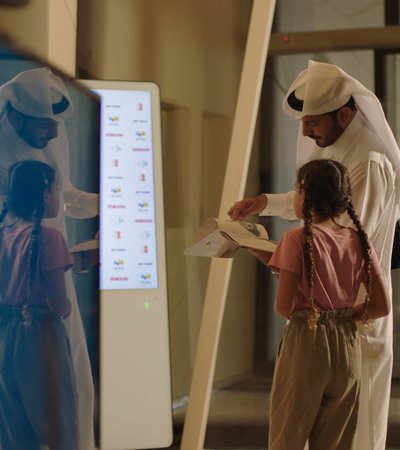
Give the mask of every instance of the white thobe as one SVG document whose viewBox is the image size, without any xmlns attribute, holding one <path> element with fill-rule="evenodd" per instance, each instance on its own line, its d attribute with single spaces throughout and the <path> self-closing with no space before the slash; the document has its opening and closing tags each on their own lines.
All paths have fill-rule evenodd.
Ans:
<svg viewBox="0 0 400 450">
<path fill-rule="evenodd" d="M 352 196 L 355 209 L 376 251 L 391 295 L 391 260 L 395 223 L 399 216 L 398 192 L 400 185 L 392 166 L 382 150 L 382 142 L 371 130 L 365 127 L 361 115 L 358 113 L 344 132 L 332 146 L 324 148 L 315 148 L 310 159 L 332 159 L 341 163 L 348 169 L 352 188 Z M 384 450 L 385 446 L 389 406 L 393 353 L 393 334 L 392 312 L 388 316 L 375 320 L 370 331 L 366 332 L 363 326 L 359 326 L 362 348 L 362 373 L 360 411 L 356 440 L 356 450 Z M 268 202 L 266 209 L 260 215 L 280 216 L 289 219 L 296 219 L 293 208 L 293 191 L 285 194 L 267 194 Z M 349 221 L 344 217 L 344 225 L 349 225 Z M 358 301 L 363 301 L 363 295 Z"/>
<path fill-rule="evenodd" d="M 60 122 L 58 131 L 60 135 L 51 141 L 45 149 L 40 150 L 29 146 L 25 141 L 21 139 L 9 123 L 7 117 L 3 116 L 0 122 L 0 200 L 3 195 L 6 171 L 14 162 L 25 160 L 39 160 L 52 166 L 57 172 L 57 181 L 63 193 L 65 208 L 61 208 L 57 217 L 53 219 L 45 219 L 44 224 L 58 228 L 66 238 L 65 215 L 81 218 L 97 216 L 98 212 L 98 195 L 84 192 L 74 188 L 69 178 L 70 174 L 69 165 L 69 146 L 64 123 Z M 85 335 L 72 279 L 71 270 L 66 275 L 67 292 L 72 306 L 71 314 L 64 322 L 70 340 L 72 357 L 75 372 L 78 396 L 80 443 L 80 450 L 92 450 L 94 446 L 93 415 L 94 405 L 94 393 L 93 382 Z"/>
</svg>

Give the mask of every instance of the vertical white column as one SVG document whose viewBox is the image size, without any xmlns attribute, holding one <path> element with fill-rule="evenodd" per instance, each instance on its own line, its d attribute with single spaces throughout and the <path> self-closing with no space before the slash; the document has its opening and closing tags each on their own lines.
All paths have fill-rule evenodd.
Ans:
<svg viewBox="0 0 400 450">
<path fill-rule="evenodd" d="M 77 0 L 48 0 L 48 62 L 72 77 L 76 76 L 76 53 L 77 31 Z"/>
<path fill-rule="evenodd" d="M 254 0 L 240 84 L 222 196 L 219 213 L 219 217 L 225 216 L 228 209 L 234 202 L 243 197 L 245 188 L 257 114 L 275 6 L 275 0 Z M 214 258 L 211 263 L 196 354 L 188 405 L 184 427 L 181 446 L 181 450 L 199 450 L 203 448 L 218 346 L 227 293 L 233 260 L 218 259 Z"/>
</svg>

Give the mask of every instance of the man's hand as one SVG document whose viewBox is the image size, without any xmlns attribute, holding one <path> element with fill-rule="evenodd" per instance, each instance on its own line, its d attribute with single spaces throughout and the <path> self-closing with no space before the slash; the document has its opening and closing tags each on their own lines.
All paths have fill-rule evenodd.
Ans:
<svg viewBox="0 0 400 450">
<path fill-rule="evenodd" d="M 244 220 L 247 216 L 257 214 L 263 210 L 264 210 L 267 205 L 268 201 L 266 195 L 261 195 L 251 198 L 247 198 L 235 203 L 229 210 L 228 213 L 232 220 Z"/>
</svg>

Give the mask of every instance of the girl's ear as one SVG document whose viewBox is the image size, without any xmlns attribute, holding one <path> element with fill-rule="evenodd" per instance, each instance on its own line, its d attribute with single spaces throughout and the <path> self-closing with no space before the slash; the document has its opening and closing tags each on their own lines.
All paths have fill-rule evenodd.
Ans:
<svg viewBox="0 0 400 450">
<path fill-rule="evenodd" d="M 298 196 L 299 195 L 300 206 L 303 207 L 305 199 L 305 195 L 304 190 L 303 191 L 300 187 L 299 192 Z"/>
<path fill-rule="evenodd" d="M 50 194 L 48 189 L 45 189 L 43 193 L 43 200 L 45 205 L 47 206 L 50 202 Z"/>
</svg>

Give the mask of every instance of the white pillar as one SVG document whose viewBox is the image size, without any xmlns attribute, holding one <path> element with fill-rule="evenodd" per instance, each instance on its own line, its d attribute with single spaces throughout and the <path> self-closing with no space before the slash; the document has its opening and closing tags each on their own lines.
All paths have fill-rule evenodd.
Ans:
<svg viewBox="0 0 400 450">
<path fill-rule="evenodd" d="M 253 5 L 235 115 L 219 214 L 223 218 L 232 204 L 244 195 L 253 138 L 270 36 L 275 5 L 275 0 L 254 0 Z M 202 317 L 188 405 L 184 427 L 181 446 L 181 450 L 198 450 L 203 449 L 218 346 L 226 298 L 232 266 L 232 260 L 214 258 L 211 263 Z"/>
</svg>

